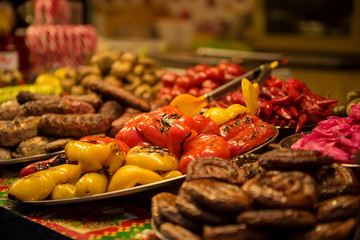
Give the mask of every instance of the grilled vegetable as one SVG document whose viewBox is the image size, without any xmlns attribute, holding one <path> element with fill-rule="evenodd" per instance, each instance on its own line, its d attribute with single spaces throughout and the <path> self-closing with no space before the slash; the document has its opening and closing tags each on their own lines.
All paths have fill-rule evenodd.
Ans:
<svg viewBox="0 0 360 240">
<path fill-rule="evenodd" d="M 118 148 L 115 143 L 103 144 L 95 144 L 84 142 L 76 141 L 72 141 L 67 143 L 65 147 L 65 152 L 71 162 L 78 162 L 82 173 L 93 172 L 104 170 L 108 173 L 112 174 L 123 164 L 125 157 L 125 153 Z"/>
<path fill-rule="evenodd" d="M 81 173 L 80 167 L 78 165 L 66 164 L 56 166 L 45 170 L 34 173 L 19 179 L 12 184 L 9 188 L 8 193 L 9 198 L 15 199 L 23 201 L 33 201 L 42 200 L 48 197 L 52 192 L 56 185 L 61 184 L 67 183 L 71 183 L 75 181 L 80 177 Z"/>
<path fill-rule="evenodd" d="M 55 156 L 52 158 L 47 160 L 35 162 L 30 164 L 26 166 L 20 171 L 19 178 L 21 178 L 33 173 L 50 168 L 51 167 L 63 164 L 69 164 L 71 163 L 68 159 L 65 154 L 60 154 L 56 156 Z"/>
<path fill-rule="evenodd" d="M 111 179 L 108 188 L 108 192 L 125 189 L 133 187 L 137 184 L 148 184 L 163 180 L 163 178 L 158 174 L 153 171 L 139 167 L 140 166 L 130 165 L 126 165 L 118 169 Z"/>
<path fill-rule="evenodd" d="M 175 155 L 170 152 L 165 148 L 154 146 L 137 146 L 132 148 L 131 148 L 127 155 L 125 159 L 126 164 L 139 166 L 139 167 L 154 171 L 159 171 L 163 172 L 173 170 L 178 170 L 178 159 Z"/>
<path fill-rule="evenodd" d="M 92 172 L 84 174 L 76 183 L 75 186 L 75 196 L 78 197 L 88 196 L 96 194 L 98 194 L 106 192 L 109 183 L 108 178 L 105 174 L 101 173 L 93 172 Z"/>
<path fill-rule="evenodd" d="M 241 114 L 248 113 L 249 109 L 242 105 L 238 104 L 233 104 L 226 108 L 216 107 L 212 107 L 204 112 L 202 115 L 206 117 L 209 117 L 216 122 L 217 125 L 219 126 Z"/>
<path fill-rule="evenodd" d="M 51 194 L 51 199 L 56 200 L 72 198 L 76 197 L 75 196 L 75 185 L 70 183 L 66 183 L 64 184 L 60 184 L 56 185 Z"/>
</svg>

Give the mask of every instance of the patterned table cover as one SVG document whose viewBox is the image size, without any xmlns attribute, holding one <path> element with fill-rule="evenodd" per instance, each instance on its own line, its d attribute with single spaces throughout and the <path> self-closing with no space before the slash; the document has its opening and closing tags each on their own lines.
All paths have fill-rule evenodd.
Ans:
<svg viewBox="0 0 360 240">
<path fill-rule="evenodd" d="M 133 239 L 154 240 L 158 239 L 152 229 L 150 224 L 151 216 L 150 210 L 151 204 L 151 197 L 159 192 L 164 191 L 162 188 L 126 196 L 118 197 L 110 199 L 100 200 L 90 202 L 47 206 L 38 206 L 15 203 L 7 198 L 6 191 L 10 184 L 17 179 L 18 171 L 9 171 L 2 167 L 0 170 L 0 208 L 4 208 L 19 215 L 25 219 L 29 219 L 63 235 L 73 239 L 84 240 L 108 240 Z M 169 192 L 177 191 L 177 186 L 172 186 Z"/>
</svg>

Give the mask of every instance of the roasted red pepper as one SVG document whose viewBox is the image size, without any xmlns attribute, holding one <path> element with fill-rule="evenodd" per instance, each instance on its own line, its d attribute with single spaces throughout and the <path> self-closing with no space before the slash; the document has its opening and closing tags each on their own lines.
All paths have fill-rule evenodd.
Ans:
<svg viewBox="0 0 360 240">
<path fill-rule="evenodd" d="M 194 117 L 186 116 L 181 117 L 181 118 L 174 122 L 169 131 L 168 136 L 167 148 L 173 153 L 180 158 L 182 152 L 183 144 L 199 134 L 213 134 L 220 135 L 219 129 L 216 123 L 212 119 L 208 117 L 204 117 L 203 115 L 195 115 Z"/>
<path fill-rule="evenodd" d="M 200 157 L 210 156 L 223 158 L 230 160 L 230 153 L 228 145 L 226 141 L 221 137 L 217 135 L 209 134 L 200 134 L 184 145 L 184 152 L 180 159 L 180 165 L 179 167 L 181 172 L 185 174 L 187 166 L 191 161 Z"/>
<path fill-rule="evenodd" d="M 96 144 L 108 144 L 112 142 L 114 142 L 123 152 L 127 154 L 130 149 L 130 148 L 126 143 L 115 138 L 98 136 L 86 136 L 81 138 L 80 137 L 79 141 L 91 143 Z"/>
<path fill-rule="evenodd" d="M 19 178 L 21 178 L 33 173 L 50 168 L 51 167 L 63 164 L 71 164 L 71 163 L 67 157 L 66 154 L 60 154 L 56 156 L 55 156 L 50 159 L 42 161 L 35 162 L 28 165 L 23 168 L 22 169 L 19 174 Z"/>
<path fill-rule="evenodd" d="M 148 113 L 142 113 L 137 115 L 130 119 L 116 135 L 115 138 L 120 140 L 124 142 L 131 148 L 135 146 L 148 146 L 153 144 L 143 136 L 137 129 L 137 124 L 144 121 L 152 116 Z"/>
</svg>

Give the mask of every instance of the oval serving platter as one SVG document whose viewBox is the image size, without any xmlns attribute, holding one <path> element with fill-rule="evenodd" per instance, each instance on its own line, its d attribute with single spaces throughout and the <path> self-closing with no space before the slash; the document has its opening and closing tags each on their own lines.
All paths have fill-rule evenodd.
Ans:
<svg viewBox="0 0 360 240">
<path fill-rule="evenodd" d="M 11 199 L 13 202 L 18 203 L 36 205 L 54 205 L 74 203 L 85 202 L 105 199 L 117 197 L 124 196 L 137 193 L 154 189 L 176 183 L 185 179 L 186 175 L 181 176 L 177 177 L 160 181 L 154 183 L 136 186 L 131 188 L 122 190 L 109 192 L 83 197 L 72 198 L 68 199 L 56 200 L 49 200 L 49 199 L 37 201 L 22 201 Z M 247 154 L 255 152 L 265 147 L 276 139 L 279 133 L 279 131 L 274 127 L 276 134 L 271 138 L 262 144 L 242 154 Z"/>
<path fill-rule="evenodd" d="M 60 154 L 64 153 L 64 150 L 59 151 L 45 154 L 31 156 L 18 158 L 8 159 L 4 160 L 0 160 L 0 165 L 16 164 L 17 163 L 31 162 L 41 160 L 45 160 Z"/>
</svg>

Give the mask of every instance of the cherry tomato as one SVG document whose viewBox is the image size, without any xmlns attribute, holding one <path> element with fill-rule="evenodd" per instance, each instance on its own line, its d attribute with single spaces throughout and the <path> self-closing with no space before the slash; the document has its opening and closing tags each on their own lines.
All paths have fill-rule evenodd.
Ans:
<svg viewBox="0 0 360 240">
<path fill-rule="evenodd" d="M 201 90 L 197 87 L 192 87 L 188 89 L 188 93 L 192 95 L 197 97 L 201 96 L 200 91 Z"/>
<path fill-rule="evenodd" d="M 180 87 L 181 88 L 188 89 L 194 85 L 193 80 L 191 76 L 188 76 L 184 75 L 186 76 L 181 76 L 177 78 L 176 83 L 176 85 Z"/>
<path fill-rule="evenodd" d="M 213 90 L 214 89 L 220 86 L 221 85 L 217 82 L 213 80 L 208 79 L 204 81 L 203 82 L 201 86 L 203 88 L 208 88 Z"/>
<path fill-rule="evenodd" d="M 225 75 L 224 75 L 225 73 L 223 69 L 216 67 L 211 67 L 207 69 L 206 69 L 205 73 L 206 73 L 208 79 L 210 79 L 220 84 L 222 84 L 226 82 Z"/>
<path fill-rule="evenodd" d="M 206 64 L 197 64 L 194 68 L 195 71 L 198 72 L 205 72 L 205 70 L 209 68 L 209 67 L 211 67 Z"/>
<path fill-rule="evenodd" d="M 228 79 L 230 78 L 234 78 L 235 77 L 240 76 L 246 72 L 242 67 L 236 64 L 232 63 L 228 63 L 225 65 L 227 65 L 225 69 L 225 74 Z"/>
<path fill-rule="evenodd" d="M 188 76 L 193 76 L 198 72 L 192 67 L 190 67 L 186 69 L 185 75 Z"/>
<path fill-rule="evenodd" d="M 179 76 L 175 73 L 171 72 L 167 72 L 162 76 L 161 80 L 163 84 L 163 85 L 168 86 L 173 86 L 176 82 L 176 80 Z"/>
<path fill-rule="evenodd" d="M 181 172 L 185 174 L 187 166 L 191 161 L 200 157 L 210 156 L 223 158 L 229 160 L 231 155 L 227 142 L 221 137 L 217 135 L 207 134 L 199 134 L 188 142 L 188 143 L 184 145 L 184 149 L 183 154 L 180 159 L 179 167 Z"/>
<path fill-rule="evenodd" d="M 200 72 L 196 73 L 193 77 L 194 86 L 196 86 L 201 87 L 202 83 L 207 79 L 207 74 L 206 76 L 205 72 Z"/>
<path fill-rule="evenodd" d="M 183 88 L 176 85 L 175 85 L 171 91 L 171 94 L 173 98 L 181 94 L 186 93 L 186 89 Z"/>
<path fill-rule="evenodd" d="M 210 88 L 201 88 L 200 91 L 200 95 L 203 95 L 208 93 L 212 91 L 214 89 Z"/>
</svg>

